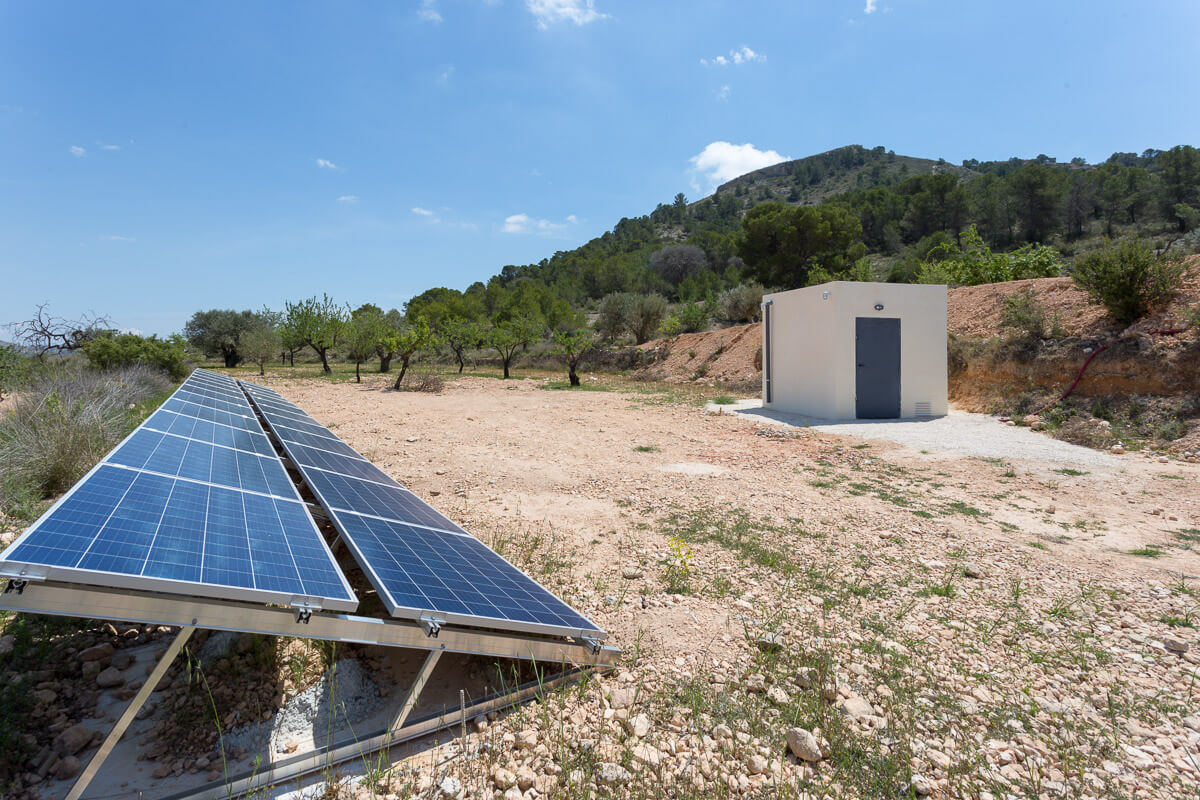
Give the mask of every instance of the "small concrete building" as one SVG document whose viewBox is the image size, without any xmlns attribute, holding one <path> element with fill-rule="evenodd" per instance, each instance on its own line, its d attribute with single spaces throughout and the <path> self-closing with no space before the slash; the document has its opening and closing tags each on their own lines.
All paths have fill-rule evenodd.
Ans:
<svg viewBox="0 0 1200 800">
<path fill-rule="evenodd" d="M 837 281 L 763 296 L 763 407 L 777 411 L 827 419 L 921 418 L 946 415 L 948 408 L 947 369 L 947 286 Z"/>
</svg>

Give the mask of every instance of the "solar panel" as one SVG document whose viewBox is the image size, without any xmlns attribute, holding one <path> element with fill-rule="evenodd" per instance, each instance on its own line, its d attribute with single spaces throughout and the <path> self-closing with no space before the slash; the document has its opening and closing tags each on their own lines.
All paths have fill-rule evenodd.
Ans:
<svg viewBox="0 0 1200 800">
<path fill-rule="evenodd" d="M 429 614 L 448 622 L 484 628 L 561 635 L 602 637 L 604 631 L 368 461 L 338 437 L 272 390 L 242 381 L 244 389 L 318 500 L 393 616 L 415 619 Z"/>
<path fill-rule="evenodd" d="M 358 606 L 355 597 L 236 381 L 197 369 L 163 405 L 93 469 L 0 556 L 0 574 L 15 577 L 28 576 L 124 588 L 284 604 L 300 604 L 350 612 Z"/>
</svg>

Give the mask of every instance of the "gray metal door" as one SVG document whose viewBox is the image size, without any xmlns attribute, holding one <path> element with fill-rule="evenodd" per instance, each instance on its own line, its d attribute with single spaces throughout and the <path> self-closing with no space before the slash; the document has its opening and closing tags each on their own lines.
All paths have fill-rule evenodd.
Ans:
<svg viewBox="0 0 1200 800">
<path fill-rule="evenodd" d="M 900 320 L 893 318 L 856 318 L 856 417 L 870 419 L 899 418 L 901 402 Z"/>
</svg>

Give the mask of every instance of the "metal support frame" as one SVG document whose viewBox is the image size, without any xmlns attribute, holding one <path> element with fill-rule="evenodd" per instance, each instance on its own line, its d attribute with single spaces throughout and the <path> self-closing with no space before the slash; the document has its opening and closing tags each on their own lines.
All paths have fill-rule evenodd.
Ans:
<svg viewBox="0 0 1200 800">
<path fill-rule="evenodd" d="M 325 640 L 423 650 L 428 654 L 391 725 L 382 731 L 359 739 L 351 737 L 326 748 L 299 754 L 279 762 L 171 796 L 171 800 L 217 800 L 239 795 L 248 790 L 274 785 L 352 759 L 356 759 L 451 726 L 469 711 L 473 715 L 515 706 L 560 683 L 575 679 L 591 668 L 612 669 L 622 651 L 585 636 L 577 639 L 498 632 L 438 624 L 432 636 L 428 624 L 323 611 L 301 613 L 304 609 L 250 605 L 234 602 L 48 582 L 31 584 L 0 595 L 0 610 L 180 627 L 179 633 L 77 780 L 66 800 L 78 800 L 155 688 L 195 628 Z M 561 665 L 564 671 L 547 680 L 534 681 L 508 693 L 496 694 L 475 704 L 407 721 L 442 654 L 449 652 Z"/>
<path fill-rule="evenodd" d="M 26 586 L 24 593 L 0 595 L 0 609 L 24 612 L 180 627 L 188 626 L 216 630 L 286 636 L 478 655 L 574 665 L 614 665 L 621 650 L 603 644 L 595 651 L 583 640 L 500 632 L 447 625 L 440 627 L 437 638 L 430 637 L 418 622 L 382 619 L 325 611 L 311 613 L 306 624 L 299 624 L 293 608 L 248 605 L 234 601 L 194 598 L 50 582 Z"/>
<path fill-rule="evenodd" d="M 338 741 L 325 750 L 303 753 L 235 775 L 228 775 L 222 780 L 171 795 L 161 800 L 227 800 L 231 797 L 243 797 L 258 789 L 284 783 L 347 761 L 366 759 L 370 754 L 391 748 L 453 726 L 459 721 L 464 713 L 472 717 L 517 706 L 564 684 L 579 679 L 586 672 L 586 668 L 576 668 L 547 679 L 531 681 L 507 692 L 497 693 L 463 708 L 451 708 L 425 715 L 397 730 L 383 729 L 357 739 L 352 736 Z"/>
<path fill-rule="evenodd" d="M 192 626 L 186 626 L 181 628 L 159 660 L 155 667 L 126 708 L 95 754 L 79 775 L 64 800 L 78 800 L 155 689 L 184 645 L 196 629 Z"/>
<path fill-rule="evenodd" d="M 403 727 L 409 715 L 419 700 L 419 697 L 440 657 L 442 650 L 430 650 L 407 693 L 396 716 L 388 728 L 388 732 L 394 732 Z"/>
</svg>

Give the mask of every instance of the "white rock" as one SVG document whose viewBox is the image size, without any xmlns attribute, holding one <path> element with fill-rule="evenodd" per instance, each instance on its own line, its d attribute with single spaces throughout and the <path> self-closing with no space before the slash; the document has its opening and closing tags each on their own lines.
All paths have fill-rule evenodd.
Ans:
<svg viewBox="0 0 1200 800">
<path fill-rule="evenodd" d="M 630 772 L 617 763 L 609 762 L 600 762 L 596 773 L 596 777 L 599 782 L 606 785 L 620 785 L 628 782 L 631 777 Z"/>
<path fill-rule="evenodd" d="M 797 757 L 805 761 L 814 762 L 822 760 L 822 752 L 817 738 L 810 731 L 800 728 L 791 728 L 786 731 L 786 739 L 790 750 Z"/>
<path fill-rule="evenodd" d="M 914 775 L 911 780 L 911 784 L 913 791 L 920 795 L 925 796 L 929 795 L 933 792 L 934 788 L 933 782 L 927 778 L 920 775 Z"/>
<path fill-rule="evenodd" d="M 498 767 L 493 773 L 492 777 L 495 784 L 500 790 L 506 790 L 516 785 L 517 779 L 516 775 L 511 771 L 503 767 Z"/>
</svg>

